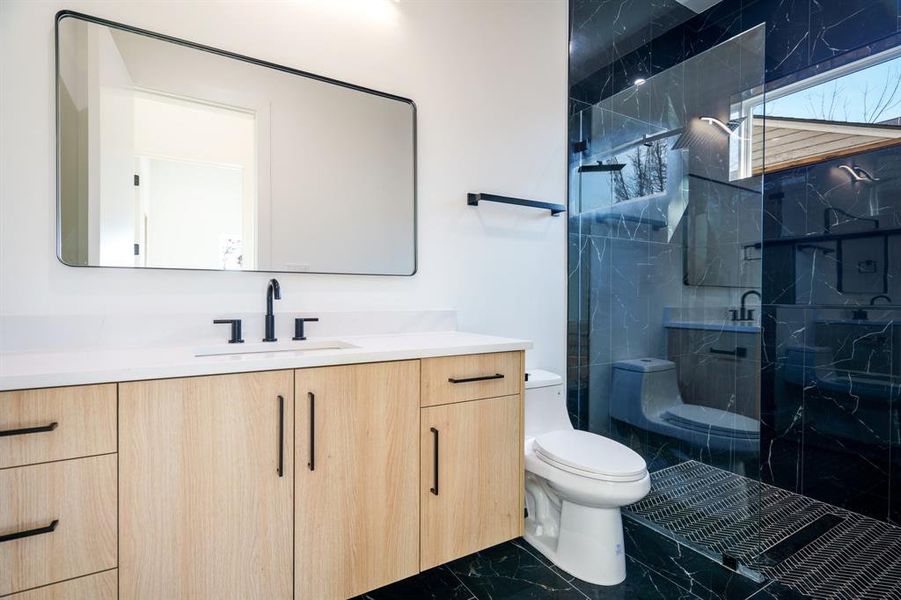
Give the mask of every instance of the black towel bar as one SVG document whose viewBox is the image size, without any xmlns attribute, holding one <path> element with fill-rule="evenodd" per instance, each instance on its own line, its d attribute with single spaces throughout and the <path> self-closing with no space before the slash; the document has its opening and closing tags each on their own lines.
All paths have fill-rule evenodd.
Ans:
<svg viewBox="0 0 901 600">
<path fill-rule="evenodd" d="M 566 212 L 566 208 L 564 205 L 523 199 L 482 193 L 469 193 L 467 196 L 467 204 L 470 206 L 478 206 L 480 201 L 493 202 L 511 204 L 541 209 L 545 209 L 550 211 L 552 216 L 556 216 L 561 213 Z"/>
</svg>

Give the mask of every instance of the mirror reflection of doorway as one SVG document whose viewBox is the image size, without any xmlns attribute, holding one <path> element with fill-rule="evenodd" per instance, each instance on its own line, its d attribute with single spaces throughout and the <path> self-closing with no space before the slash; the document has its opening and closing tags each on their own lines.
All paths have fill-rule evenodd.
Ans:
<svg viewBox="0 0 901 600">
<path fill-rule="evenodd" d="M 257 218 L 255 128 L 254 114 L 247 111 L 145 91 L 136 91 L 134 98 L 134 158 L 137 192 L 135 196 L 135 265 L 151 267 L 171 267 L 189 264 L 196 268 L 223 269 L 255 268 L 257 251 L 254 227 Z"/>
<path fill-rule="evenodd" d="M 243 168 L 170 159 L 138 157 L 140 184 L 138 194 L 137 229 L 135 237 L 138 245 L 138 266 L 166 267 L 187 261 L 191 264 L 214 269 L 241 269 L 244 251 L 243 205 L 242 201 L 244 173 Z"/>
</svg>

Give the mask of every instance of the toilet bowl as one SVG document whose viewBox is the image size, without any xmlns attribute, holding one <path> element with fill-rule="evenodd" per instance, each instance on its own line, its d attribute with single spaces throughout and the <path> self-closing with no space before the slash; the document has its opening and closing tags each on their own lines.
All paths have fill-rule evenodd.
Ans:
<svg viewBox="0 0 901 600">
<path fill-rule="evenodd" d="M 733 412 L 710 407 L 684 403 L 678 388 L 675 363 L 667 360 L 652 358 L 643 358 L 614 362 L 610 401 L 610 412 L 612 418 L 644 430 L 677 439 L 717 452 L 730 452 L 738 456 L 753 456 L 759 451 L 759 421 Z"/>
<path fill-rule="evenodd" d="M 650 490 L 650 480 L 644 460 L 637 453 L 613 440 L 573 428 L 567 413 L 561 377 L 548 371 L 529 371 L 525 397 L 525 471 L 526 513 L 524 539 L 562 570 L 580 579 L 599 585 L 616 585 L 625 579 L 625 555 L 620 508 L 642 499 Z"/>
</svg>

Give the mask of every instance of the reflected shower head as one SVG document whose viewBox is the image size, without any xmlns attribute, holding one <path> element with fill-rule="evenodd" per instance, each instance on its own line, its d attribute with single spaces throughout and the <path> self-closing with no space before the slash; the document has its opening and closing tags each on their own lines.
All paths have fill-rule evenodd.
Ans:
<svg viewBox="0 0 901 600">
<path fill-rule="evenodd" d="M 862 168 L 857 166 L 851 166 L 843 164 L 838 166 L 838 168 L 844 170 L 854 182 L 859 181 L 872 182 L 879 181 L 879 179 L 874 177 L 868 172 Z"/>
<path fill-rule="evenodd" d="M 578 173 L 603 172 L 614 172 L 622 170 L 625 166 L 625 164 L 619 163 L 604 164 L 598 161 L 598 164 L 592 165 L 583 165 L 578 168 Z"/>
</svg>

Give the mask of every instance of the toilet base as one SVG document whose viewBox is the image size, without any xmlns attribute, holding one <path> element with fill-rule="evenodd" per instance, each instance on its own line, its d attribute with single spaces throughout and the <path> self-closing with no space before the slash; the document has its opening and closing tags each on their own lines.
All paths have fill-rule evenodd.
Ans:
<svg viewBox="0 0 901 600">
<path fill-rule="evenodd" d="M 625 580 L 626 574 L 625 555 L 620 508 L 598 508 L 574 504 L 564 500 L 559 502 L 559 508 L 553 503 L 540 500 L 536 503 L 533 495 L 533 506 L 537 511 L 526 519 L 524 539 L 560 569 L 580 579 L 596 585 L 612 586 Z M 544 494 L 542 489 L 537 494 Z"/>
</svg>

